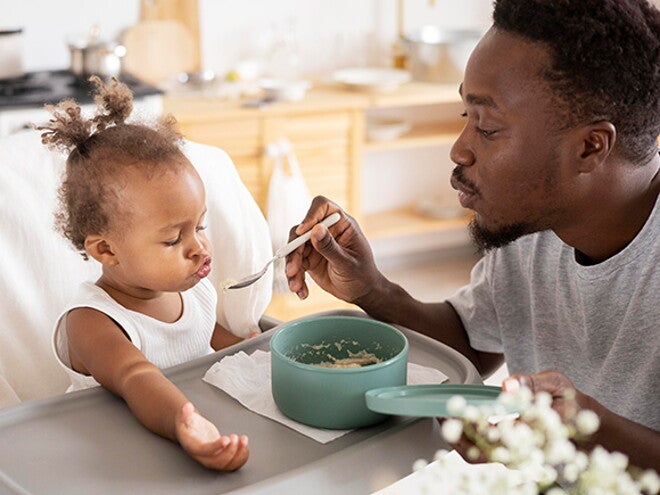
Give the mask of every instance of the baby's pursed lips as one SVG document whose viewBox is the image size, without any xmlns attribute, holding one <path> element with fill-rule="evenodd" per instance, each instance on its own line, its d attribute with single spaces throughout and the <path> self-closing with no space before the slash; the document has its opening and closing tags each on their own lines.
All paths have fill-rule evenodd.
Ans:
<svg viewBox="0 0 660 495">
<path fill-rule="evenodd" d="M 196 274 L 199 278 L 205 278 L 210 273 L 211 269 L 211 261 L 212 261 L 211 257 L 207 257 L 202 263 L 200 267 L 197 269 Z"/>
</svg>

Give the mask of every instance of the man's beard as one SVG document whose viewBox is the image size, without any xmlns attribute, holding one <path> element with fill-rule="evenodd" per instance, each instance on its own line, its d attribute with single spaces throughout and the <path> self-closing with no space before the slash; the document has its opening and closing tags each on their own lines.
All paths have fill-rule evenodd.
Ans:
<svg viewBox="0 0 660 495">
<path fill-rule="evenodd" d="M 480 253 L 504 246 L 531 232 L 532 231 L 526 223 L 518 223 L 505 226 L 497 230 L 489 230 L 478 223 L 477 217 L 473 217 L 468 227 L 471 237 Z"/>
<path fill-rule="evenodd" d="M 485 252 L 495 248 L 501 247 L 509 243 L 530 232 L 529 226 L 521 222 L 505 226 L 495 231 L 486 228 L 479 224 L 475 215 L 468 226 L 471 237 L 479 252 Z M 464 175 L 462 167 L 458 166 L 452 172 L 452 176 L 460 183 L 472 190 L 476 194 L 480 194 L 479 188 L 472 182 L 467 179 Z"/>
</svg>

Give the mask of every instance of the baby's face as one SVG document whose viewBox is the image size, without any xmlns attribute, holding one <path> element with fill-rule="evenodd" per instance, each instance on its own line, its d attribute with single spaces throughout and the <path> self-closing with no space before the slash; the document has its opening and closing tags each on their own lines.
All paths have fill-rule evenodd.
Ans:
<svg viewBox="0 0 660 495">
<path fill-rule="evenodd" d="M 120 190 L 119 204 L 126 217 L 119 222 L 120 227 L 108 237 L 114 242 L 117 265 L 112 267 L 113 276 L 129 287 L 144 290 L 173 292 L 188 290 L 210 273 L 211 247 L 204 231 L 206 227 L 205 219 L 206 211 L 204 186 L 194 167 L 189 162 L 180 166 L 149 177 L 138 170 L 130 168 L 126 176 L 126 186 Z"/>
</svg>

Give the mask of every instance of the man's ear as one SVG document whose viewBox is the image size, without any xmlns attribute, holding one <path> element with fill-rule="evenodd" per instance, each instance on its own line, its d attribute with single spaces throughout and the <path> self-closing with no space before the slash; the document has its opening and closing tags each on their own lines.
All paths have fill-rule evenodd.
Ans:
<svg viewBox="0 0 660 495">
<path fill-rule="evenodd" d="M 616 139 L 616 127 L 610 122 L 604 120 L 581 127 L 579 137 L 580 141 L 578 149 L 579 161 L 578 172 L 590 172 L 605 161 L 610 154 L 614 146 Z"/>
<path fill-rule="evenodd" d="M 118 261 L 112 248 L 104 236 L 93 234 L 86 237 L 84 246 L 88 254 L 93 258 L 102 264 L 108 266 L 114 266 L 118 264 Z"/>
</svg>

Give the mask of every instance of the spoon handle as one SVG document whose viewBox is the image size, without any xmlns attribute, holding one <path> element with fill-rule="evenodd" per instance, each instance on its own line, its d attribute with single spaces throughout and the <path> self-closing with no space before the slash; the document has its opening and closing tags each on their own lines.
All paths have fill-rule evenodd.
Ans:
<svg viewBox="0 0 660 495">
<path fill-rule="evenodd" d="M 275 252 L 275 257 L 279 258 L 283 257 L 287 255 L 309 240 L 311 237 L 311 229 L 280 248 Z M 335 224 L 341 217 L 339 213 L 335 212 L 324 219 L 320 223 L 328 227 Z"/>
</svg>

